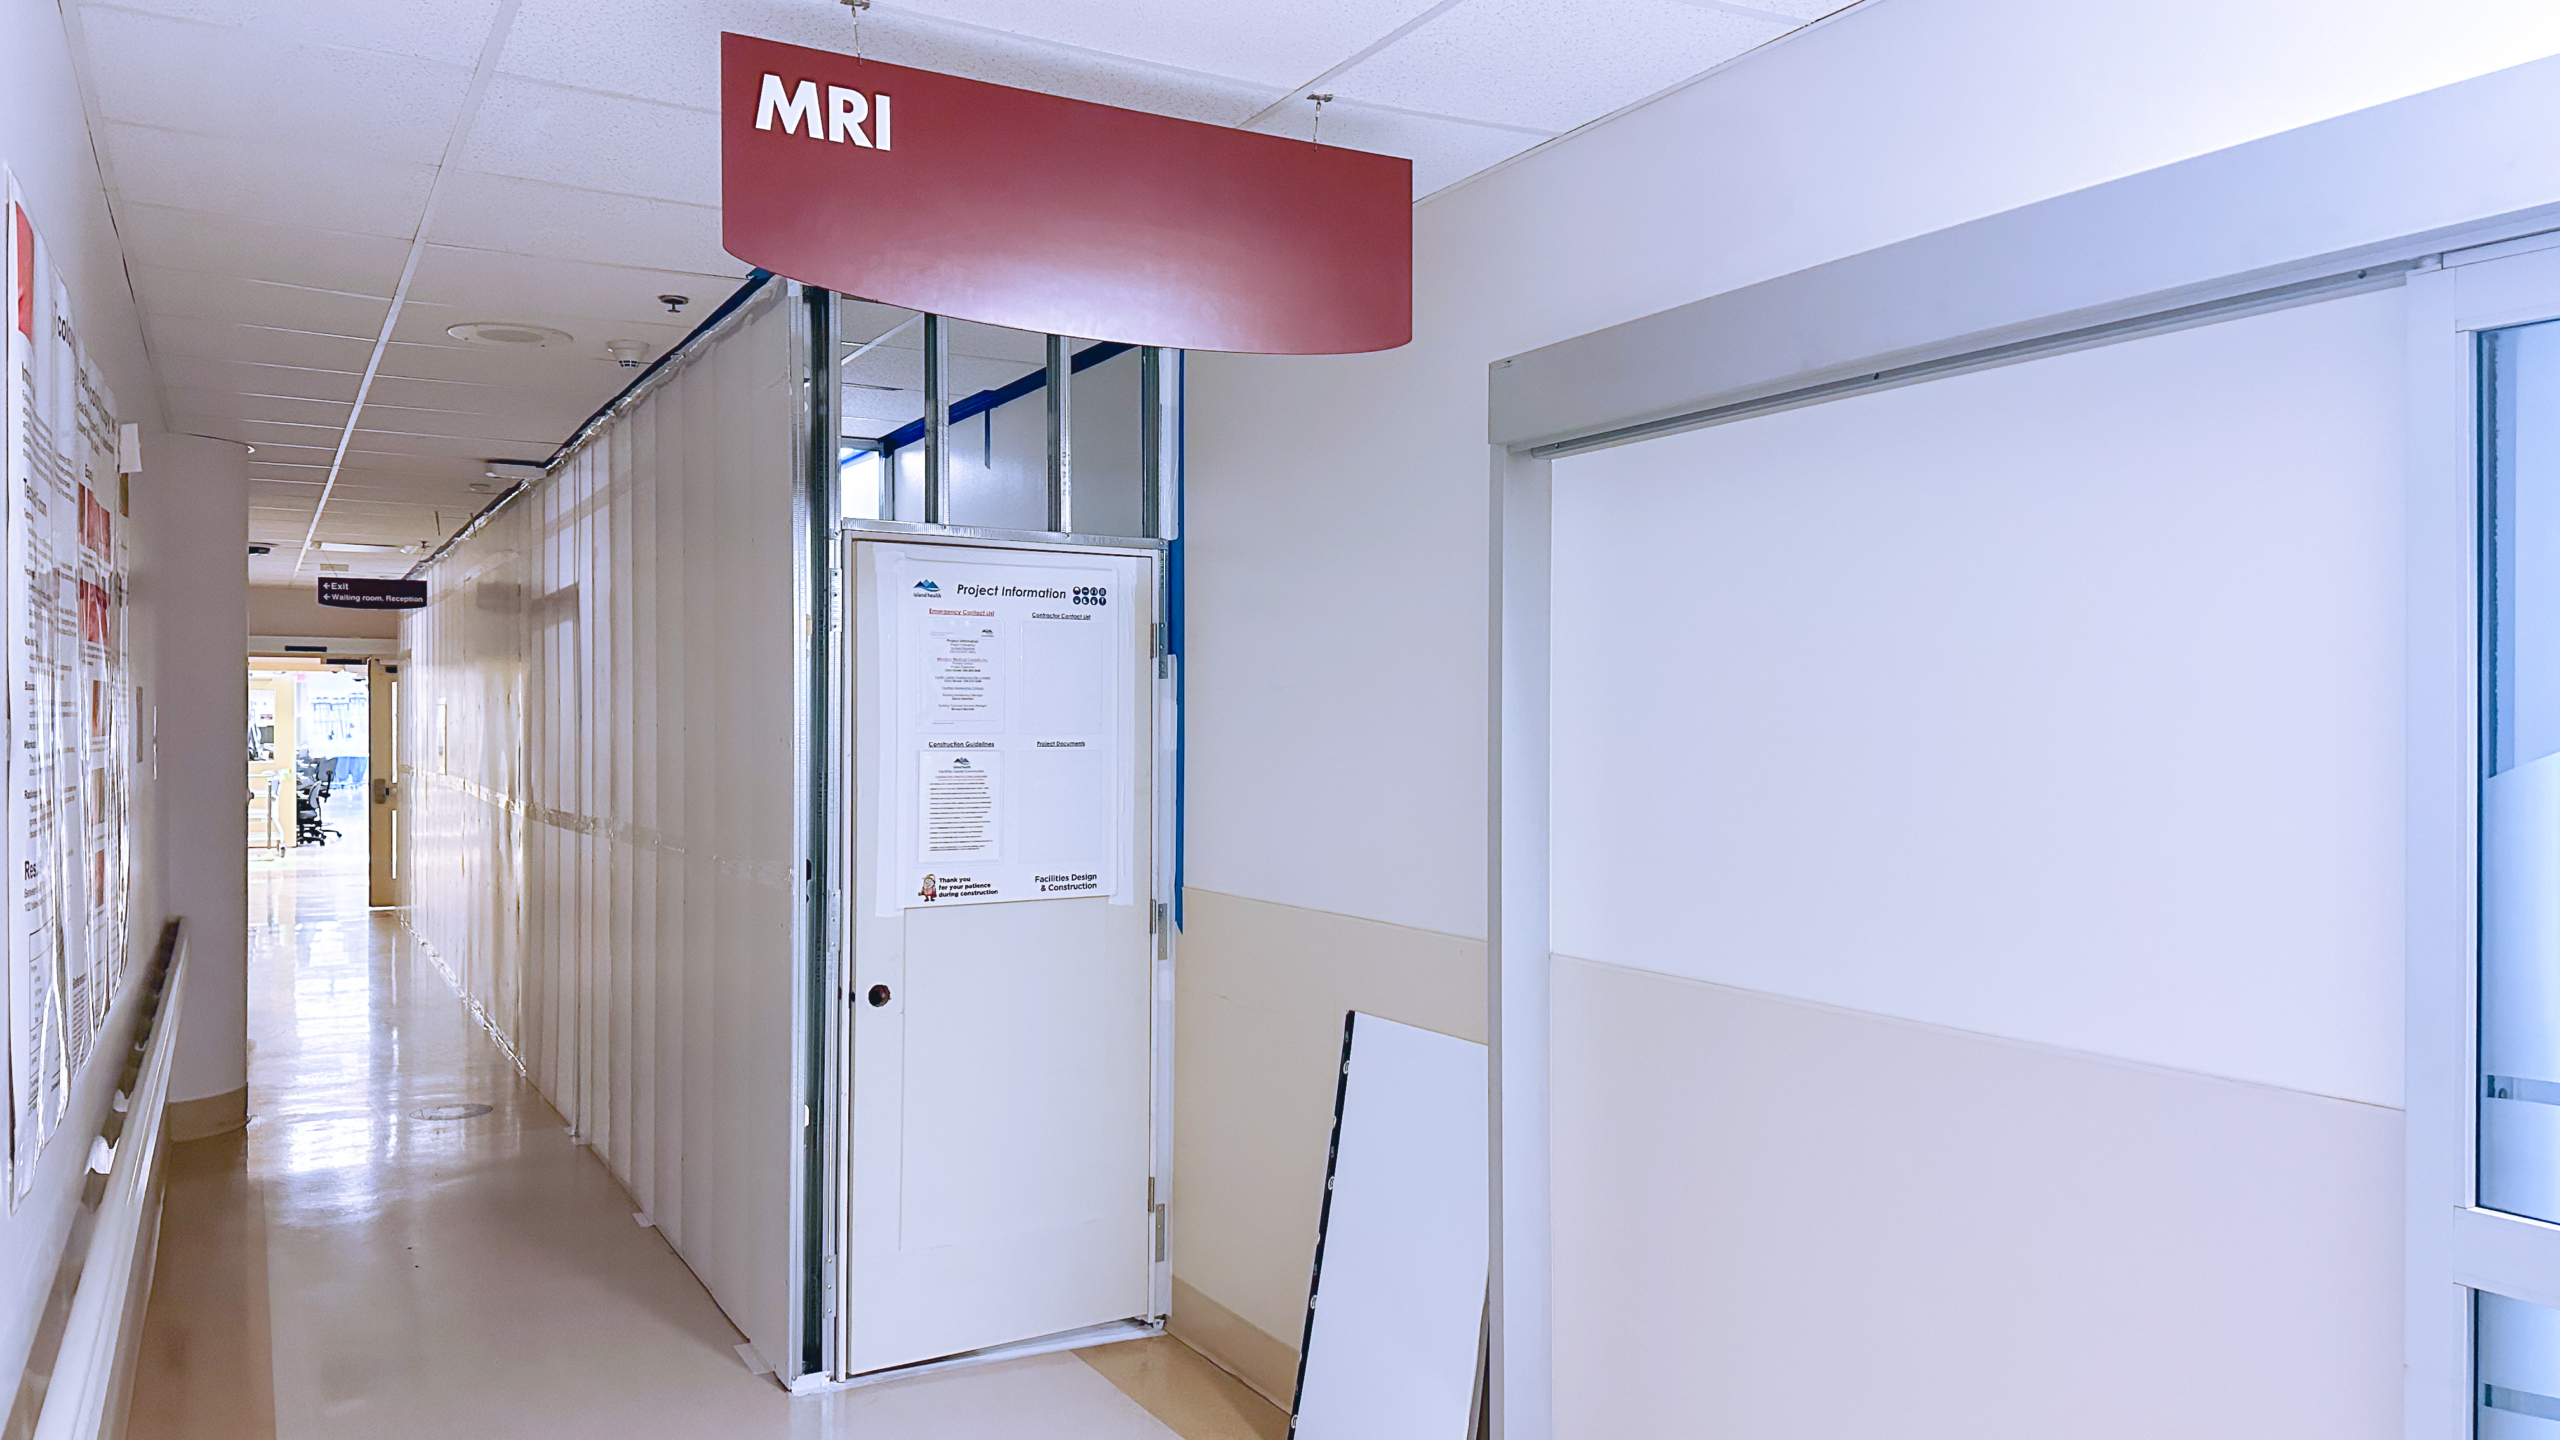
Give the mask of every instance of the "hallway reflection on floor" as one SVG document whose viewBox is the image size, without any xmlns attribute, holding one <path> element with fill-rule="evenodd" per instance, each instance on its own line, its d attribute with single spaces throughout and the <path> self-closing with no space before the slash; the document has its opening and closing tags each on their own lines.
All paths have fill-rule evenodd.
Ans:
<svg viewBox="0 0 2560 1440">
<path fill-rule="evenodd" d="M 399 1437 L 820 1437 L 841 1434 L 914 1440 L 1042 1436 L 1153 1440 L 1177 1434 L 1147 1413 L 1167 1414 L 1194 1440 L 1240 1440 L 1276 1433 L 1272 1411 L 1183 1351 L 1188 1402 L 1148 1394 L 1146 1409 L 1076 1357 L 1058 1354 L 796 1401 L 738 1360 L 739 1336 L 656 1231 L 635 1225 L 628 1196 L 512 1067 L 387 910 L 367 910 L 361 835 L 252 864 L 250 926 L 251 1125 L 246 1132 L 177 1146 L 130 1430 L 134 1440 Z M 465 1119 L 430 1118 L 442 1107 L 486 1105 L 489 1112 Z"/>
</svg>

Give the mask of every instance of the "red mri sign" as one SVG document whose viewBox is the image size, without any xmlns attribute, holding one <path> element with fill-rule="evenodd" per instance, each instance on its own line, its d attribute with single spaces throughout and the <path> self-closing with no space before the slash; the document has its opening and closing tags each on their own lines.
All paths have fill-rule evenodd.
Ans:
<svg viewBox="0 0 2560 1440">
<path fill-rule="evenodd" d="M 1143 345 L 1266 353 L 1345 353 L 1396 348 L 1411 339 L 1411 162 L 1067 99 L 732 34 L 722 37 L 724 246 L 739 259 L 792 278 L 881 303 L 1024 330 Z"/>
</svg>

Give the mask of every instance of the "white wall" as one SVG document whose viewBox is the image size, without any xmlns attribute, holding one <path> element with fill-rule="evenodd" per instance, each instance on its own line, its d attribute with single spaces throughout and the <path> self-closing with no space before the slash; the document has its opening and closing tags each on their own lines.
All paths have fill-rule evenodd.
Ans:
<svg viewBox="0 0 2560 1440">
<path fill-rule="evenodd" d="M 151 615 L 157 660 L 136 673 L 157 713 L 158 816 L 166 912 L 186 916 L 190 927 L 188 992 L 169 1094 L 182 1140 L 233 1128 L 246 1118 L 246 851 L 241 843 L 247 726 L 246 643 L 247 446 L 194 436 L 154 435 L 145 442 L 145 471 L 133 483 L 142 563 L 133 580 L 134 603 Z"/>
<path fill-rule="evenodd" d="M 1320 359 L 1192 355 L 1188 374 L 1188 881 L 1204 891 L 1462 938 L 1483 935 L 1487 453 L 1484 367 L 1494 359 L 1691 300 L 2559 51 L 2560 12 L 2519 0 L 2334 4 L 2319 0 L 1872 1 L 1644 108 L 1576 134 L 1417 207 L 1415 343 L 1394 353 Z M 1193 1175 L 1300 1174 L 1312 1196 L 1322 1154 L 1263 1154 L 1264 1136 L 1233 1134 L 1189 1152 L 1177 1169 L 1177 1210 Z M 1304 1299 L 1274 1292 L 1283 1264 L 1253 1272 L 1220 1260 L 1198 1288 L 1235 1313 L 1278 1314 Z M 1259 952 L 1187 934 L 1184 985 L 1243 986 Z M 1241 1208 L 1193 1215 L 1184 1224 L 1228 1233 L 1227 1246 L 1294 1254 L 1296 1232 Z M 1379 946 L 1363 983 L 1390 994 L 1435 963 L 1429 946 Z M 1255 1054 L 1200 1059 L 1195 1082 L 1244 1091 L 1282 1078 Z M 2305 1082 L 2379 1096 L 2387 1066 L 2371 1048 Z M 1310 1030 L 1347 1001 L 1329 975 L 1273 1003 Z M 2201 1049 L 2180 1063 L 2221 1065 Z"/>
<path fill-rule="evenodd" d="M 59 10 L 36 0 L 16 0 L 0 8 L 0 161 L 14 173 L 70 291 L 82 338 L 128 419 L 156 431 L 160 414 L 155 383 L 146 366 L 139 328 L 81 108 Z M 28 1198 L 0 1218 L 0 1374 L 17 1374 L 28 1353 L 80 1191 L 86 1147 L 77 1137 L 95 1131 L 112 1093 L 114 1070 L 98 1064 L 79 1087 L 58 1132 L 66 1138 L 48 1147 Z M 146 844 L 138 854 L 134 933 L 138 946 L 156 942 L 159 926 L 158 855 Z M 155 615 L 141 606 L 134 612 L 137 678 L 147 677 Z M 129 1040 L 133 1016 L 112 1018 L 98 1053 L 112 1056 Z M 135 786 L 136 823 L 152 826 L 158 801 L 145 778 Z M 137 571 L 156 564 L 147 536 L 137 544 Z"/>
<path fill-rule="evenodd" d="M 2391 290 L 1957 377 L 1576 457 L 1555 465 L 1553 947 L 1561 953 L 1957 1028 L 2391 1106 L 2401 1091 L 2403 291 Z"/>
<path fill-rule="evenodd" d="M 2081 1413 L 2075 1435 L 2261 1435 L 2276 1416 L 2319 1435 L 2396 1434 L 2399 1279 L 2405 311 L 2397 289 L 2084 351 L 1600 452 L 1556 464 L 1553 676 L 1555 1035 L 1557 1433 L 1619 1434 L 1705 1409 L 1740 1433 L 1784 1434 L 1793 1376 L 1847 1346 L 1890 1359 L 1830 1379 L 1828 1415 L 1895 1413 L 1900 1434 L 1985 1433 L 1982 1400 L 1998 1392 Z M 2119 1404 L 2091 1355 L 2178 1376 L 2178 1385 Z M 1685 1375 L 1625 1362 L 1629 1346 L 1699 1355 Z M 1841 1316 L 1795 1288 L 1865 1293 Z M 1627 1223 L 1685 1202 L 1689 1223 Z"/>
<path fill-rule="evenodd" d="M 1186 467 L 1191 625 L 1189 881 L 1212 890 L 1467 935 L 1483 934 L 1485 365 L 1496 358 L 1922 233 L 2560 50 L 2560 10 L 2519 0 L 2338 4 L 2317 0 L 2044 3 L 2040 0 L 1872 0 L 1835 20 L 1748 57 L 1687 90 L 1556 143 L 1416 208 L 1416 341 L 1384 355 L 1316 359 L 1196 355 L 1189 360 Z"/>
<path fill-rule="evenodd" d="M 362 610 L 323 606 L 318 602 L 315 585 L 308 581 L 296 586 L 247 586 L 248 632 L 251 636 L 312 637 L 397 640 L 399 612 Z"/>
</svg>

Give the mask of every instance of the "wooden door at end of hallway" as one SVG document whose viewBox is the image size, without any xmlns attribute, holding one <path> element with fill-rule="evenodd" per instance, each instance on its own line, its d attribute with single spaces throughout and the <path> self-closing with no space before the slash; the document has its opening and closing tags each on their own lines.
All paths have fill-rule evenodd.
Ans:
<svg viewBox="0 0 2560 1440">
<path fill-rule="evenodd" d="M 400 873 L 402 806 L 398 725 L 399 665 L 376 659 L 368 665 L 367 715 L 369 724 L 367 777 L 368 903 L 375 907 L 400 905 Z"/>
</svg>

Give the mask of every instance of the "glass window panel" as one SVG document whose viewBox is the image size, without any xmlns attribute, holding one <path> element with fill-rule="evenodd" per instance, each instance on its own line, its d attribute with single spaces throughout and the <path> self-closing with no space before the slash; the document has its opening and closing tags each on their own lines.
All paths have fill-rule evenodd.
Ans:
<svg viewBox="0 0 2560 1440">
<path fill-rule="evenodd" d="M 2560 1440 L 2560 1311 L 2487 1292 L 2475 1292 L 2476 1364 L 2474 1399 L 2476 1440 Z"/>
<path fill-rule="evenodd" d="M 2560 324 L 2545 323 L 2485 333 L 2479 340 L 2480 436 L 2484 542 L 2481 628 L 2483 671 L 2479 1013 L 2478 1197 L 2484 1207 L 2560 1222 Z"/>
</svg>

